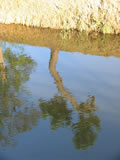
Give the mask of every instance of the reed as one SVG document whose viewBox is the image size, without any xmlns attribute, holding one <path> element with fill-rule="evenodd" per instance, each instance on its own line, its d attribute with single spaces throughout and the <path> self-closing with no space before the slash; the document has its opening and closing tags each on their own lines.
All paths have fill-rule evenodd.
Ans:
<svg viewBox="0 0 120 160">
<path fill-rule="evenodd" d="M 9 24 L 13 23 L 16 24 L 21 24 L 25 25 L 30 26 L 45 28 L 60 29 L 64 29 L 68 30 L 71 29 L 75 29 L 79 31 L 85 31 L 90 32 L 94 31 L 97 32 L 117 34 L 120 33 L 120 0 L 20 0 L 1 0 L 0 7 L 0 23 Z"/>
</svg>

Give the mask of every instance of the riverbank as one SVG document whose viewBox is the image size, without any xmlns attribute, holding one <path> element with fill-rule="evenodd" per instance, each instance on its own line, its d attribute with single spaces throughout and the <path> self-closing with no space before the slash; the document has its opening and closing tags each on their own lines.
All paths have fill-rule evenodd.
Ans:
<svg viewBox="0 0 120 160">
<path fill-rule="evenodd" d="M 70 29 L 74 29 L 79 31 L 94 32 L 100 32 L 106 34 L 106 33 L 111 34 L 119 34 L 120 32 L 120 0 L 95 0 L 97 1 L 91 0 L 45 0 L 25 0 L 21 1 L 17 0 L 2 0 L 0 4 L 0 23 L 6 24 L 10 24 L 12 23 L 17 24 L 21 24 L 29 26 L 39 27 L 43 28 L 62 29 L 68 30 Z"/>
</svg>

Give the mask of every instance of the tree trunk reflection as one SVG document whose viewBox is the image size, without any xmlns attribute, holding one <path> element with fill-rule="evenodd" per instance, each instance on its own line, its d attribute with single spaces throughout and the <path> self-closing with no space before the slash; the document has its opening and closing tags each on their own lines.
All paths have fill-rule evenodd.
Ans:
<svg viewBox="0 0 120 160">
<path fill-rule="evenodd" d="M 74 107 L 78 107 L 79 105 L 79 103 L 78 105 L 75 97 L 71 95 L 72 94 L 68 92 L 67 89 L 65 89 L 62 82 L 62 78 L 60 77 L 58 72 L 56 70 L 56 65 L 58 60 L 58 56 L 59 50 L 57 49 L 51 49 L 51 55 L 49 65 L 49 69 L 51 74 L 55 81 L 57 87 L 60 93 L 64 95 L 71 103 Z"/>
</svg>

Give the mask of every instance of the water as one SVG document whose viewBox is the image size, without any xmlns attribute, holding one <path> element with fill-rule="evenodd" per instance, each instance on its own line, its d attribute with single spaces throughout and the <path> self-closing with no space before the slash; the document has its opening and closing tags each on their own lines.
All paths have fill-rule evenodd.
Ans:
<svg viewBox="0 0 120 160">
<path fill-rule="evenodd" d="M 4 59 L 4 63 L 1 64 L 0 75 L 0 154 L 0 160 L 49 160 L 47 159 L 56 160 L 102 160 L 120 160 L 120 141 L 119 137 L 120 133 L 120 129 L 119 125 L 120 119 L 120 61 L 119 57 L 113 56 L 107 57 L 81 53 L 79 52 L 66 52 L 59 49 L 51 49 L 44 47 L 39 47 L 5 42 L 1 42 L 1 46 Z"/>
</svg>

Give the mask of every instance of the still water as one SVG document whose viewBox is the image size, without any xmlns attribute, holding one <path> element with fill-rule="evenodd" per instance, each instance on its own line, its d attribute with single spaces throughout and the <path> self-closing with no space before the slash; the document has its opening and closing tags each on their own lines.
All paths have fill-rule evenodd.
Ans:
<svg viewBox="0 0 120 160">
<path fill-rule="evenodd" d="M 106 57 L 102 56 L 88 55 L 78 52 L 65 52 L 58 49 L 51 49 L 43 47 L 37 47 L 26 45 L 12 43 L 2 42 L 1 46 L 3 57 L 3 62 L 0 67 L 0 160 L 120 160 L 120 58 L 112 56 Z"/>
</svg>

